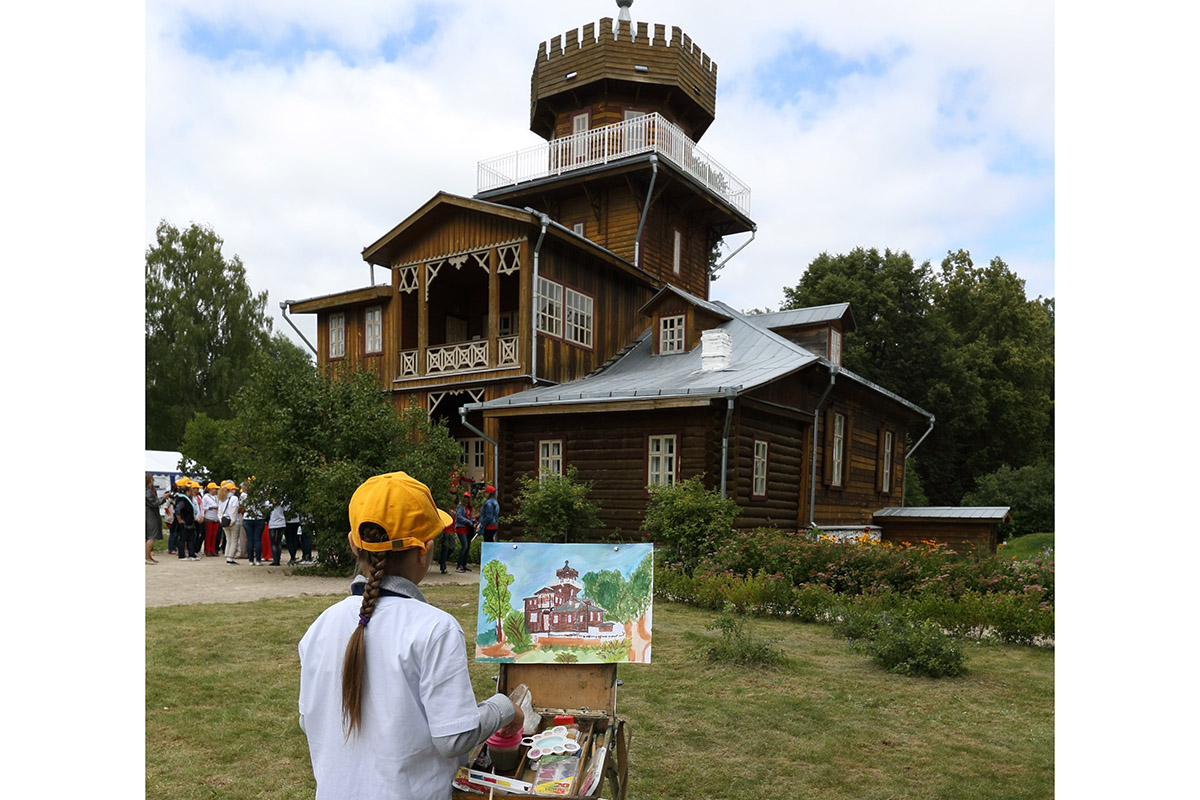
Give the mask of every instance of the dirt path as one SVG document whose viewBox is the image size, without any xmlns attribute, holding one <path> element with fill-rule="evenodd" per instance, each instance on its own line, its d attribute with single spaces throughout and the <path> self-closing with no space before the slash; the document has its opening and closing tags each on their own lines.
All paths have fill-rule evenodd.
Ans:
<svg viewBox="0 0 1200 800">
<path fill-rule="evenodd" d="M 156 551 L 157 565 L 146 565 L 146 607 L 177 605 L 248 602 L 259 599 L 311 595 L 344 595 L 348 592 L 349 579 L 293 575 L 294 569 L 284 566 L 250 566 L 242 559 L 235 565 L 228 565 L 222 556 L 203 558 L 197 561 L 183 560 Z M 478 584 L 479 578 L 477 567 L 469 573 L 457 573 L 452 569 L 445 575 L 440 574 L 435 563 L 431 571 L 422 582 L 421 586 L 445 584 Z"/>
</svg>

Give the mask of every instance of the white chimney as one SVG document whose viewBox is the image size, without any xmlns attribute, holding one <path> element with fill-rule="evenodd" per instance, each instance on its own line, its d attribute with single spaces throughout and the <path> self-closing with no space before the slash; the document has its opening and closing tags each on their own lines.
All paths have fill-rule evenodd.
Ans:
<svg viewBox="0 0 1200 800">
<path fill-rule="evenodd" d="M 701 348 L 702 366 L 702 371 L 716 371 L 730 369 L 732 362 L 732 338 L 730 332 L 720 329 L 710 329 L 702 332 Z"/>
</svg>

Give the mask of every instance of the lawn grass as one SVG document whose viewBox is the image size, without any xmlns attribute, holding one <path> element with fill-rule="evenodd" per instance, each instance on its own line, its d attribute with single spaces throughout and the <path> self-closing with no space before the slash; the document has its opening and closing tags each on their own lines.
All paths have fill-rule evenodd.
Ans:
<svg viewBox="0 0 1200 800">
<path fill-rule="evenodd" d="M 749 669 L 705 662 L 700 653 L 720 635 L 706 628 L 716 614 L 662 601 L 655 606 L 653 664 L 621 666 L 618 711 L 632 726 L 629 798 L 1005 798 L 1050 798 L 1054 788 L 1054 652 L 1032 648 L 967 644 L 969 673 L 961 678 L 936 680 L 905 678 L 882 672 L 823 626 L 764 619 L 749 622 L 752 634 L 777 640 L 790 656 L 786 667 L 775 669 Z M 311 798 L 315 790 L 304 737 L 297 724 L 298 662 L 295 645 L 311 621 L 338 597 L 296 597 L 235 604 L 146 609 L 146 796 L 175 798 Z M 475 627 L 477 588 L 473 586 L 429 587 L 429 601 L 453 613 L 468 632 Z M 470 663 L 477 698 L 494 692 L 495 665 Z"/>
<path fill-rule="evenodd" d="M 1054 548 L 1054 533 L 1044 533 L 1028 534 L 1010 539 L 1003 544 L 999 551 L 1006 556 L 1011 556 L 1022 559 L 1042 554 L 1045 550 Z"/>
</svg>

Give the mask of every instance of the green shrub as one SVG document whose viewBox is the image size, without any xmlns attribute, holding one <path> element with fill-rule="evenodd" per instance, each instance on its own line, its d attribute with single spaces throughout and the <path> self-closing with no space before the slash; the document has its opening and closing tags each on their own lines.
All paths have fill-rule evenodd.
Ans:
<svg viewBox="0 0 1200 800">
<path fill-rule="evenodd" d="M 1016 537 L 1031 533 L 1054 532 L 1054 501 L 1055 495 L 1053 462 L 1043 461 L 1015 469 L 1003 464 L 995 471 L 977 479 L 973 490 L 964 495 L 961 504 L 971 506 L 1009 506 L 1011 510 L 1011 522 L 1001 524 L 1000 531 L 1005 538 Z"/>
<path fill-rule="evenodd" d="M 578 657 L 575 653 L 568 651 L 557 652 L 555 658 L 555 662 L 560 663 L 575 663 L 579 661 Z"/>
<path fill-rule="evenodd" d="M 746 620 L 731 604 L 726 606 L 720 617 L 706 627 L 721 631 L 721 640 L 705 651 L 708 660 L 732 663 L 744 666 L 776 666 L 786 663 L 786 657 L 781 649 L 776 646 L 776 640 L 758 639 L 746 627 Z"/>
<path fill-rule="evenodd" d="M 598 516 L 599 504 L 587 498 L 593 483 L 578 481 L 577 468 L 570 466 L 565 475 L 544 475 L 540 477 L 520 476 L 518 494 L 515 499 L 516 513 L 504 519 L 507 524 L 518 523 L 524 525 L 527 537 L 538 541 L 567 543 L 573 535 L 578 541 L 580 533 L 604 526 Z"/>
<path fill-rule="evenodd" d="M 879 665 L 890 672 L 910 676 L 925 676 L 933 678 L 958 676 L 965 672 L 965 656 L 956 641 L 945 634 L 937 624 L 929 620 L 917 620 L 908 616 L 885 613 L 878 616 L 878 625 L 857 644 Z"/>
<path fill-rule="evenodd" d="M 738 506 L 732 499 L 720 497 L 719 490 L 705 490 L 701 474 L 670 485 L 648 487 L 649 498 L 642 526 L 653 538 L 656 543 L 665 546 L 669 558 L 682 564 L 684 570 L 689 573 L 695 568 L 701 558 L 711 552 L 717 542 L 731 540 L 730 531 L 738 513 Z"/>
</svg>

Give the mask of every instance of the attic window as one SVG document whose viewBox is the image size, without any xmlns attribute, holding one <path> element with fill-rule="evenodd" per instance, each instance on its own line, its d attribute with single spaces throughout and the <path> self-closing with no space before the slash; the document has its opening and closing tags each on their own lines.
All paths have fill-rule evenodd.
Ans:
<svg viewBox="0 0 1200 800">
<path fill-rule="evenodd" d="M 674 316 L 665 316 L 660 319 L 659 330 L 659 355 L 665 355 L 685 352 L 685 318 L 683 314 Z"/>
<path fill-rule="evenodd" d="M 842 333 L 836 329 L 830 328 L 829 351 L 829 361 L 834 364 L 840 366 L 842 359 Z"/>
<path fill-rule="evenodd" d="M 345 354 L 345 317 L 344 313 L 336 313 L 329 316 L 328 341 L 329 358 L 342 358 Z"/>
</svg>

